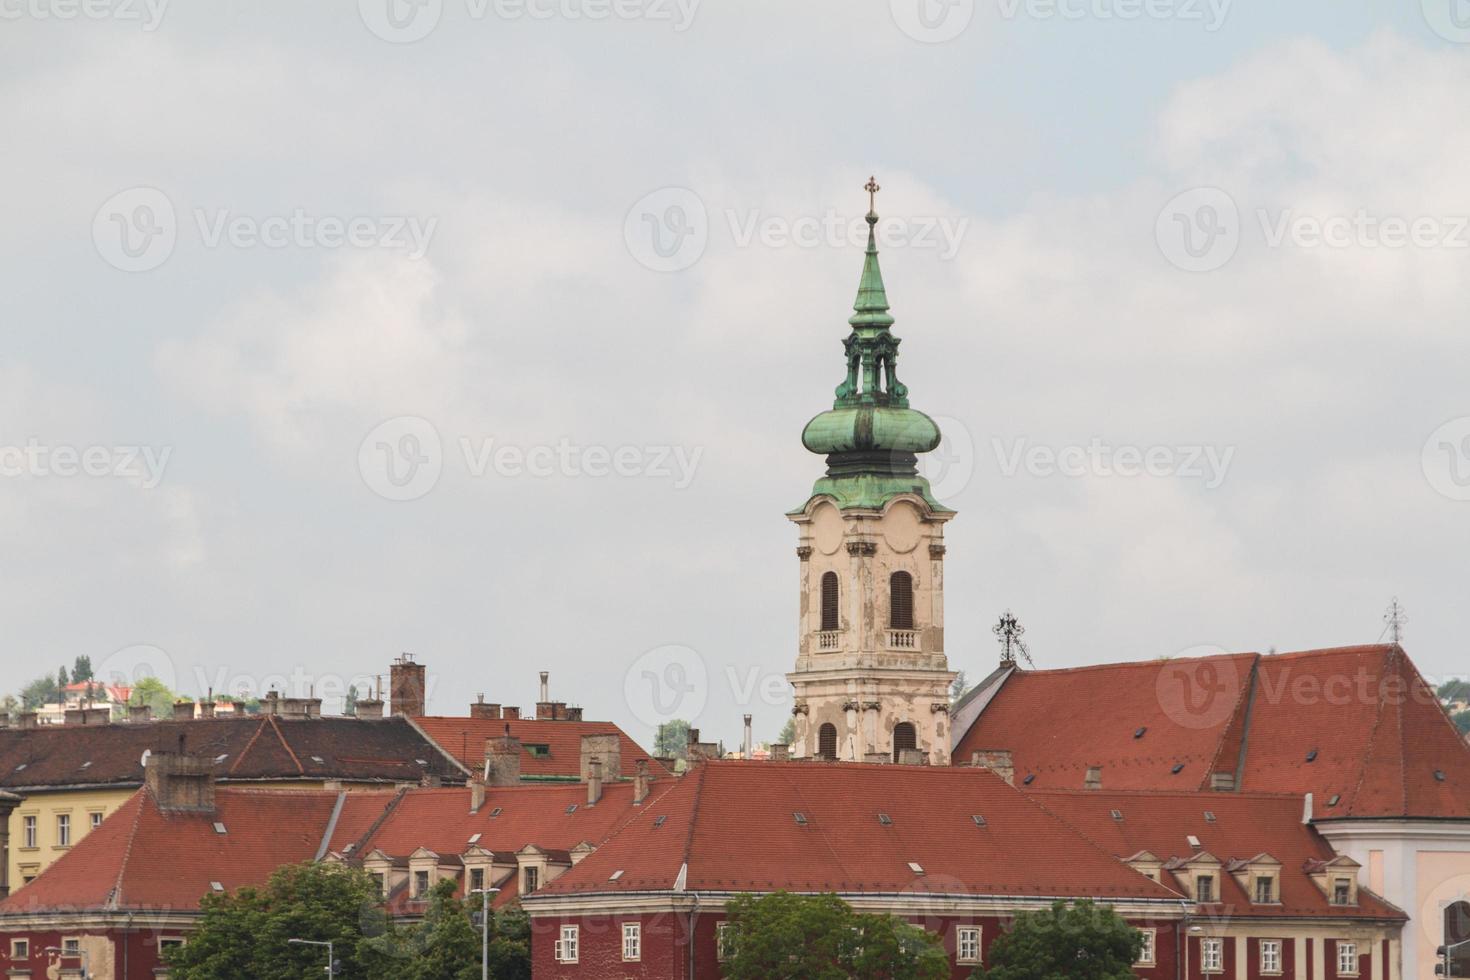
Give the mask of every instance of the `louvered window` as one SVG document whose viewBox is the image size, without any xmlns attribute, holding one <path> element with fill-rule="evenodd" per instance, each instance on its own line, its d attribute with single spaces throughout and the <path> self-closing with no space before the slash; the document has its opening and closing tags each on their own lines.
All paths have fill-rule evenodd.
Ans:
<svg viewBox="0 0 1470 980">
<path fill-rule="evenodd" d="M 827 759 L 835 759 L 837 755 L 837 732 L 835 726 L 829 722 L 820 726 L 818 752 L 821 757 Z"/>
<path fill-rule="evenodd" d="M 896 764 L 901 761 L 901 753 L 906 750 L 913 750 L 917 748 L 916 731 L 913 724 L 906 722 L 901 722 L 895 725 L 893 736 L 893 760 Z"/>
<path fill-rule="evenodd" d="M 912 575 L 905 571 L 897 571 L 890 576 L 890 628 L 897 630 L 914 630 Z"/>
<path fill-rule="evenodd" d="M 839 630 L 839 584 L 836 572 L 829 571 L 823 574 L 821 582 L 821 630 L 825 632 Z"/>
</svg>

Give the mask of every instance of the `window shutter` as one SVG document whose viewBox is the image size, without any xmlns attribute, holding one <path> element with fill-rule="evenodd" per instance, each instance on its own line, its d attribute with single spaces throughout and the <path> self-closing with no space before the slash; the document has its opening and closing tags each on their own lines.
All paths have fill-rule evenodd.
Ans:
<svg viewBox="0 0 1470 980">
<path fill-rule="evenodd" d="M 914 630 L 912 575 L 905 571 L 897 571 L 890 576 L 890 628 L 897 630 Z"/>
<path fill-rule="evenodd" d="M 836 572 L 830 571 L 823 574 L 821 584 L 821 631 L 832 631 L 840 629 L 839 606 L 839 582 Z"/>
</svg>

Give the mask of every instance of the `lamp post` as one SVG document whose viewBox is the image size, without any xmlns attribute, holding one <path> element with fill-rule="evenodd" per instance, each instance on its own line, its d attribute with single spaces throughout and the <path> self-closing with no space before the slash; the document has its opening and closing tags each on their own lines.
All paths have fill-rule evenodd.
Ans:
<svg viewBox="0 0 1470 980">
<path fill-rule="evenodd" d="M 500 888 L 482 888 L 473 891 L 482 896 L 482 916 L 481 920 L 482 942 L 482 980 L 488 980 L 488 939 L 489 905 L 490 895 L 500 892 Z"/>
<path fill-rule="evenodd" d="M 74 956 L 79 958 L 81 965 L 81 980 L 90 980 L 91 975 L 89 966 L 90 962 L 88 952 L 79 946 L 75 951 L 53 946 L 45 948 L 45 952 L 57 954 L 59 958 Z"/>
<path fill-rule="evenodd" d="M 326 971 L 329 977 L 337 975 L 337 964 L 334 954 L 333 942 L 329 941 L 316 941 L 294 938 L 288 939 L 288 944 L 295 944 L 313 946 L 321 946 L 327 948 L 328 952 L 329 962 Z"/>
</svg>

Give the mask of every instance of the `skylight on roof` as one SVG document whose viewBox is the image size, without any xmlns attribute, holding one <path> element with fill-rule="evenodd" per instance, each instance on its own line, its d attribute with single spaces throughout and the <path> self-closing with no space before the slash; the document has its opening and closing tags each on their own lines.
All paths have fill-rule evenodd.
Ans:
<svg viewBox="0 0 1470 980">
<path fill-rule="evenodd" d="M 1207 809 L 1204 813 L 1204 819 L 1209 823 L 1215 823 L 1217 819 L 1215 813 Z"/>
<path fill-rule="evenodd" d="M 1201 841 L 1196 835 L 1187 835 L 1187 842 L 1190 847 L 1197 849 L 1201 847 Z"/>
<path fill-rule="evenodd" d="M 472 845 L 478 843 L 482 836 L 480 833 L 475 833 L 469 837 L 467 843 Z"/>
<path fill-rule="evenodd" d="M 885 813 L 879 813 L 877 816 L 879 823 L 884 826 L 891 826 L 893 822 L 889 815 Z"/>
<path fill-rule="evenodd" d="M 1028 774 L 1023 780 L 1023 785 L 1030 785 L 1034 782 L 1035 778 L 1035 774 Z"/>
<path fill-rule="evenodd" d="M 804 813 L 800 812 L 793 812 L 793 818 L 798 825 L 805 826 L 807 823 L 807 819 Z"/>
<path fill-rule="evenodd" d="M 916 862 L 911 862 L 908 862 L 909 869 L 916 875 L 924 875 L 925 873 L 924 868 Z"/>
<path fill-rule="evenodd" d="M 1327 806 L 1332 807 L 1337 806 L 1341 799 L 1340 794 L 1334 794 L 1327 800 Z"/>
<path fill-rule="evenodd" d="M 1171 772 L 1176 775 L 1182 772 L 1185 767 L 1184 763 L 1177 763 L 1172 767 Z"/>
<path fill-rule="evenodd" d="M 1434 770 L 1434 777 L 1437 781 L 1442 782 L 1446 781 L 1446 775 L 1443 770 Z"/>
<path fill-rule="evenodd" d="M 502 807 L 497 806 L 492 809 L 489 814 L 490 819 L 497 818 L 503 811 Z"/>
<path fill-rule="evenodd" d="M 1112 819 L 1118 822 L 1122 822 L 1124 818 L 1122 812 L 1117 809 L 1113 809 L 1110 814 Z"/>
<path fill-rule="evenodd" d="M 984 827 L 987 825 L 986 818 L 982 815 L 976 814 L 972 816 L 972 821 L 979 827 Z"/>
<path fill-rule="evenodd" d="M 227 827 L 221 822 L 214 822 L 213 825 L 214 831 L 218 834 L 223 835 L 227 833 Z"/>
<path fill-rule="evenodd" d="M 609 881 L 618 881 L 624 874 L 624 869 L 618 869 L 609 876 Z"/>
<path fill-rule="evenodd" d="M 1149 729 L 1145 725 L 1136 730 L 1133 737 L 1136 739 L 1142 739 Z"/>
<path fill-rule="evenodd" d="M 211 881 L 210 884 L 211 889 L 216 892 L 224 892 L 225 890 L 223 884 L 218 881 Z"/>
<path fill-rule="evenodd" d="M 1318 749 L 1314 748 L 1307 753 L 1305 762 L 1310 763 L 1315 762 L 1318 757 L 1319 753 Z"/>
<path fill-rule="evenodd" d="M 320 756 L 315 755 L 311 756 L 312 760 L 318 764 L 325 764 L 325 760 Z"/>
<path fill-rule="evenodd" d="M 657 828 L 661 827 L 667 819 L 666 815 L 660 815 L 655 818 L 653 826 Z"/>
<path fill-rule="evenodd" d="M 579 805 L 574 803 L 567 806 L 565 813 L 569 815 L 575 812 Z"/>
</svg>

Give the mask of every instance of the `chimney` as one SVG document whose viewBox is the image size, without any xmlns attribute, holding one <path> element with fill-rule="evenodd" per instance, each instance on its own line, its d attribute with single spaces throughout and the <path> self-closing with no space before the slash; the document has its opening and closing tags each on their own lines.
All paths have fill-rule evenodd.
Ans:
<svg viewBox="0 0 1470 980">
<path fill-rule="evenodd" d="M 470 705 L 470 717 L 474 719 L 499 720 L 500 716 L 500 704 L 486 703 L 483 694 L 479 694 L 476 701 Z"/>
<path fill-rule="evenodd" d="M 266 697 L 261 701 L 262 714 L 269 716 L 278 716 L 282 713 L 281 700 L 279 692 L 273 689 L 267 692 Z"/>
<path fill-rule="evenodd" d="M 36 711 L 22 711 L 19 716 L 19 723 L 18 727 L 22 729 L 33 729 L 38 727 L 38 717 Z"/>
<path fill-rule="evenodd" d="M 1008 750 L 981 750 L 973 753 L 971 764 L 978 768 L 988 769 L 994 772 L 1010 785 L 1014 785 L 1015 779 L 1015 772 L 1012 752 Z"/>
<path fill-rule="evenodd" d="M 425 676 L 426 670 L 424 665 L 416 663 L 412 655 L 405 653 L 390 665 L 390 703 L 392 715 L 421 716 L 425 714 L 426 694 Z"/>
<path fill-rule="evenodd" d="M 587 782 L 587 806 L 593 806 L 599 802 L 602 794 L 603 764 L 600 758 L 595 757 L 589 760 L 589 774 Z"/>
<path fill-rule="evenodd" d="M 502 720 L 511 721 L 520 720 L 520 709 L 516 706 L 506 706 L 502 708 L 501 716 Z"/>
<path fill-rule="evenodd" d="M 472 777 L 469 782 L 470 794 L 470 814 L 477 814 L 484 806 L 486 795 L 486 786 L 483 778 L 477 777 Z"/>
<path fill-rule="evenodd" d="M 383 715 L 384 703 L 380 698 L 359 699 L 354 706 L 355 716 L 360 719 L 381 719 Z"/>
<path fill-rule="evenodd" d="M 145 704 L 143 705 L 130 705 L 127 710 L 128 711 L 127 718 L 130 723 L 148 723 L 151 719 L 151 707 Z"/>
<path fill-rule="evenodd" d="M 579 722 L 583 721 L 583 708 L 579 707 L 567 707 L 565 710 L 565 720 L 572 722 Z"/>
<path fill-rule="evenodd" d="M 550 701 L 549 694 L 549 671 L 540 671 L 540 696 L 539 701 L 544 703 Z"/>
<path fill-rule="evenodd" d="M 770 760 L 784 762 L 790 760 L 790 747 L 789 743 L 772 743 L 770 747 Z"/>
<path fill-rule="evenodd" d="M 649 793 L 649 785 L 650 777 L 649 773 L 648 760 L 640 758 L 636 762 L 636 771 L 634 781 L 634 788 L 633 801 L 635 805 L 640 804 L 646 799 Z"/>
<path fill-rule="evenodd" d="M 1233 792 L 1235 788 L 1235 774 L 1228 772 L 1216 772 L 1211 774 L 1211 790 L 1218 792 Z"/>
<path fill-rule="evenodd" d="M 163 751 L 154 751 L 149 754 L 145 767 L 145 784 L 153 794 L 160 810 L 168 811 L 212 812 L 214 808 L 214 777 L 207 761 L 202 758 Z"/>
<path fill-rule="evenodd" d="M 598 762 L 599 778 L 605 771 L 608 779 L 616 779 L 621 773 L 621 746 L 619 737 L 616 733 L 587 735 L 581 737 L 581 749 L 580 772 L 583 781 L 590 781 L 593 760 Z"/>
<path fill-rule="evenodd" d="M 743 758 L 747 760 L 751 759 L 753 754 L 752 717 L 749 713 L 743 716 L 744 726 L 744 731 L 742 747 Z"/>
<path fill-rule="evenodd" d="M 485 747 L 485 765 L 484 780 L 490 787 L 502 787 L 518 785 L 520 781 L 522 754 L 522 747 L 520 741 L 509 733 L 508 724 L 504 735 L 487 739 Z"/>
<path fill-rule="evenodd" d="M 213 719 L 216 715 L 216 704 L 212 695 L 199 703 L 199 717 L 206 719 Z"/>
<path fill-rule="evenodd" d="M 83 709 L 82 724 L 87 726 L 108 725 L 111 720 L 111 707 L 95 707 Z"/>
<path fill-rule="evenodd" d="M 70 726 L 79 726 L 84 724 L 84 708 L 65 708 L 63 716 L 65 725 Z"/>
<path fill-rule="evenodd" d="M 0 712 L 0 728 L 7 728 L 11 727 L 11 717 L 9 713 Z"/>
<path fill-rule="evenodd" d="M 555 705 L 547 701 L 541 701 L 536 703 L 534 717 L 538 720 L 555 720 Z"/>
<path fill-rule="evenodd" d="M 1310 826 L 1314 819 L 1314 794 L 1310 792 L 1305 795 L 1302 823 Z"/>
<path fill-rule="evenodd" d="M 281 698 L 281 716 L 286 719 L 297 720 L 309 718 L 309 698 Z"/>
<path fill-rule="evenodd" d="M 1084 780 L 1084 789 L 1094 791 L 1102 790 L 1103 780 L 1103 771 L 1101 766 L 1093 766 L 1087 768 Z"/>
<path fill-rule="evenodd" d="M 181 721 L 192 720 L 194 717 L 194 705 L 192 702 L 179 700 L 174 703 L 172 716 L 174 721 Z"/>
</svg>

